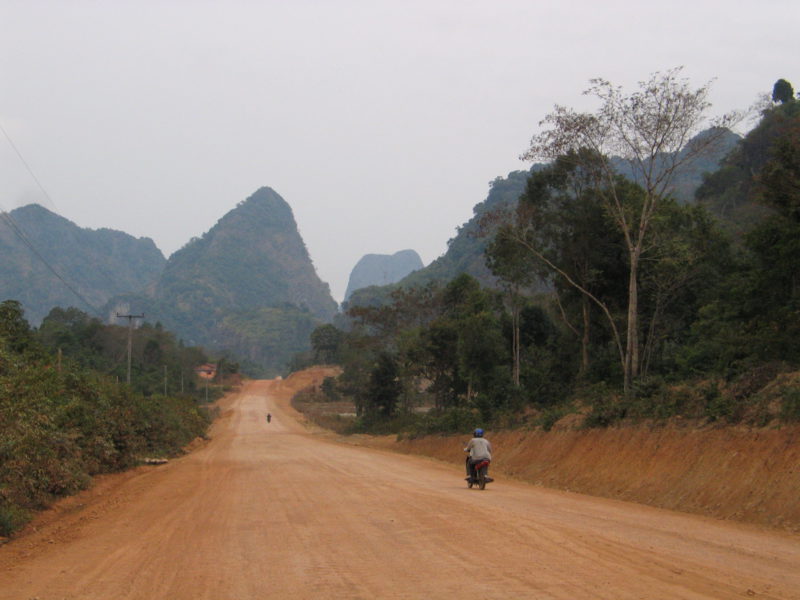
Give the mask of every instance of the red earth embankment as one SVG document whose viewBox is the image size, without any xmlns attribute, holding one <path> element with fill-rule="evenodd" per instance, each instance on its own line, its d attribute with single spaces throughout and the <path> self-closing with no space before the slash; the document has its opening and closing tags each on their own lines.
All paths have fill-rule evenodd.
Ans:
<svg viewBox="0 0 800 600">
<path fill-rule="evenodd" d="M 662 427 L 626 426 L 604 429 L 488 433 L 494 447 L 494 472 L 543 486 L 715 517 L 773 526 L 800 532 L 800 426 L 787 426 L 777 429 Z M 420 454 L 451 462 L 461 462 L 464 436 L 431 436 L 419 439 L 397 441 L 393 438 L 359 439 L 359 443 L 411 454 Z"/>
</svg>

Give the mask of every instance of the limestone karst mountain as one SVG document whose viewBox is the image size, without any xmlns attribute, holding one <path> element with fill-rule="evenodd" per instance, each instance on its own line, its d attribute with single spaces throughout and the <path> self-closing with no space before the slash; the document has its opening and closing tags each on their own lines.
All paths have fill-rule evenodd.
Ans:
<svg viewBox="0 0 800 600">
<path fill-rule="evenodd" d="M 338 308 L 330 293 L 328 285 L 319 279 L 297 227 L 291 208 L 272 188 L 263 187 L 226 214 L 202 237 L 193 239 L 170 257 L 152 293 L 120 296 L 109 307 L 110 314 L 120 309 L 146 313 L 149 321 L 157 320 L 191 345 L 199 345 L 215 352 L 227 353 L 235 360 L 244 360 L 254 373 L 279 374 L 294 354 L 308 349 L 310 332 L 319 324 L 331 320 Z"/>
<path fill-rule="evenodd" d="M 75 307 L 99 317 L 98 310 L 114 295 L 135 290 L 143 290 L 159 276 L 167 260 L 151 239 L 134 237 L 126 233 L 109 229 L 94 230 L 81 227 L 37 204 L 31 204 L 3 214 L 0 223 L 0 300 L 11 299 L 21 301 L 27 321 L 37 326 L 54 306 Z"/>
<path fill-rule="evenodd" d="M 423 268 L 423 263 L 416 251 L 408 249 L 390 255 L 382 254 L 367 254 L 360 259 L 351 272 L 344 300 L 347 300 L 355 290 L 369 286 L 378 285 L 387 285 L 397 282 L 414 271 Z"/>
<path fill-rule="evenodd" d="M 159 322 L 187 343 L 248 363 L 255 372 L 280 373 L 294 354 L 308 349 L 310 332 L 319 324 L 331 320 L 338 309 L 327 284 L 319 279 L 298 229 L 290 206 L 273 190 L 264 186 L 227 213 L 205 234 L 190 241 L 167 260 L 151 240 L 107 229 L 93 230 L 82 228 L 36 204 L 14 210 L 0 222 L 0 299 L 20 300 L 30 322 L 37 326 L 53 307 L 73 307 L 114 322 L 115 312 L 144 314 L 147 322 Z"/>
</svg>

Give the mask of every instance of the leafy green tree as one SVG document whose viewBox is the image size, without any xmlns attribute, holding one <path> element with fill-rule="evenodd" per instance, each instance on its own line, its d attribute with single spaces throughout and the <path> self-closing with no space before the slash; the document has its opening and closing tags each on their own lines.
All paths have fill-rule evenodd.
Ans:
<svg viewBox="0 0 800 600">
<path fill-rule="evenodd" d="M 462 400 L 469 403 L 477 393 L 486 392 L 490 385 L 491 375 L 497 366 L 503 363 L 503 343 L 500 325 L 496 317 L 499 308 L 495 298 L 484 290 L 476 279 L 466 274 L 462 274 L 451 281 L 442 292 L 442 315 L 429 326 L 429 357 L 440 377 L 434 383 L 442 398 L 449 398 L 451 403 L 460 404 Z"/>
<path fill-rule="evenodd" d="M 784 105 L 766 112 L 759 127 L 750 135 L 759 135 L 769 127 L 774 133 L 762 149 L 766 157 L 751 184 L 756 199 L 771 211 L 744 236 L 744 248 L 731 269 L 720 282 L 715 295 L 706 301 L 691 329 L 691 340 L 683 350 L 681 361 L 685 368 L 696 371 L 706 370 L 732 375 L 767 361 L 777 361 L 800 364 L 800 272 L 797 259 L 800 250 L 800 113 L 786 110 Z"/>
<path fill-rule="evenodd" d="M 74 307 L 65 309 L 55 306 L 43 320 L 37 332 L 37 337 L 45 347 L 54 352 L 61 351 L 65 357 L 69 357 L 84 366 L 102 371 L 109 368 L 108 358 L 104 356 L 103 337 L 101 333 L 105 326 L 99 319 L 94 318 Z"/>
<path fill-rule="evenodd" d="M 520 337 L 520 325 L 521 311 L 525 304 L 525 290 L 529 288 L 535 280 L 535 272 L 530 263 L 530 257 L 520 245 L 503 233 L 502 228 L 488 244 L 486 250 L 486 259 L 487 265 L 494 275 L 498 277 L 511 318 L 512 381 L 516 387 L 520 387 L 520 375 L 522 355 Z"/>
<path fill-rule="evenodd" d="M 490 250 L 511 244 L 534 260 L 530 270 L 553 290 L 555 299 L 564 322 L 580 341 L 581 347 L 580 373 L 585 373 L 589 366 L 589 349 L 593 330 L 592 305 L 599 307 L 608 318 L 616 339 L 620 338 L 612 317 L 619 303 L 609 288 L 624 276 L 624 268 L 621 262 L 622 236 L 617 233 L 585 170 L 579 167 L 580 161 L 591 161 L 590 151 L 582 150 L 558 158 L 551 166 L 533 173 L 520 200 L 512 222 L 499 229 Z M 629 182 L 619 181 L 620 193 L 635 193 L 636 187 Z M 508 270 L 508 259 L 498 255 L 492 264 L 496 270 L 505 261 Z M 507 251 L 504 257 L 514 257 Z M 504 279 L 503 271 L 497 270 Z"/>
<path fill-rule="evenodd" d="M 784 104 L 793 100 L 794 100 L 794 91 L 792 85 L 784 79 L 778 79 L 773 86 L 772 97 L 773 102 L 777 102 Z"/>
<path fill-rule="evenodd" d="M 713 148 L 738 115 L 728 115 L 715 121 L 705 136 L 695 136 L 706 121 L 705 114 L 710 106 L 708 100 L 709 84 L 692 90 L 687 81 L 679 77 L 680 69 L 674 69 L 662 74 L 656 72 L 648 81 L 640 82 L 638 91 L 627 94 L 604 79 L 594 79 L 586 93 L 600 100 L 602 106 L 594 113 L 580 113 L 560 105 L 541 122 L 545 129 L 534 136 L 523 158 L 552 160 L 571 151 L 588 158 L 578 164 L 592 177 L 594 190 L 624 238 L 629 271 L 625 339 L 621 352 L 624 389 L 629 393 L 633 379 L 639 376 L 641 363 L 639 285 L 641 263 L 649 242 L 652 223 L 670 189 L 677 170 Z M 640 196 L 632 199 L 628 186 L 605 156 L 618 156 L 642 188 Z M 582 154 L 578 151 L 585 148 L 592 152 Z"/>
<path fill-rule="evenodd" d="M 695 199 L 721 220 L 723 228 L 733 236 L 735 242 L 742 243 L 748 231 L 769 216 L 771 209 L 763 202 L 761 185 L 755 175 L 763 172 L 767 163 L 773 159 L 775 143 L 796 133 L 797 124 L 800 119 L 800 102 L 790 102 L 765 109 L 759 122 L 726 157 L 718 171 L 706 175 L 702 184 L 695 193 Z"/>
<path fill-rule="evenodd" d="M 127 327 L 107 325 L 75 308 L 66 309 L 54 308 L 43 321 L 35 335 L 46 351 L 54 355 L 60 352 L 65 364 L 70 363 L 81 369 L 92 369 L 123 381 L 126 375 L 127 349 Z M 168 392 L 193 394 L 199 392 L 194 368 L 211 361 L 201 348 L 185 346 L 159 324 L 153 325 L 146 323 L 134 331 L 132 354 L 132 387 L 136 392 L 147 395 L 164 394 L 165 378 Z M 223 361 L 218 370 L 238 370 L 238 364 Z"/>
<path fill-rule="evenodd" d="M 35 341 L 32 329 L 24 317 L 24 311 L 20 302 L 13 300 L 7 300 L 0 303 L 0 339 L 10 351 L 19 354 L 33 354 L 41 357 L 41 351 Z"/>
<path fill-rule="evenodd" d="M 800 119 L 795 119 L 785 130 L 782 136 L 774 142 L 771 158 L 764 166 L 758 178 L 762 200 L 769 206 L 778 211 L 782 217 L 795 221 L 800 221 Z"/>
<path fill-rule="evenodd" d="M 394 416 L 397 408 L 399 398 L 402 391 L 397 365 L 395 358 L 387 352 L 382 352 L 378 354 L 376 362 L 371 371 L 369 378 L 369 384 L 367 389 L 368 405 L 367 415 L 385 420 Z"/>
<path fill-rule="evenodd" d="M 759 330 L 763 332 L 762 347 L 770 349 L 769 354 L 773 357 L 800 361 L 800 328 L 797 317 L 800 313 L 800 219 L 800 121 L 787 134 L 776 142 L 773 148 L 773 158 L 766 164 L 759 177 L 763 201 L 775 210 L 774 214 L 754 229 L 747 238 L 747 245 L 754 253 L 756 261 L 753 277 L 753 296 L 759 307 L 756 319 L 760 324 Z"/>
<path fill-rule="evenodd" d="M 339 358 L 340 348 L 343 341 L 344 333 L 331 324 L 326 324 L 318 327 L 311 333 L 311 344 L 315 362 L 325 364 L 334 364 L 338 362 Z"/>
<path fill-rule="evenodd" d="M 646 327 L 643 332 L 642 375 L 647 376 L 655 369 L 659 371 L 672 370 L 673 350 L 686 341 L 688 331 L 700 307 L 712 296 L 717 285 L 733 263 L 729 241 L 706 210 L 700 206 L 681 205 L 671 200 L 665 200 L 658 216 L 653 223 L 651 240 L 653 245 L 641 272 L 642 322 Z"/>
</svg>

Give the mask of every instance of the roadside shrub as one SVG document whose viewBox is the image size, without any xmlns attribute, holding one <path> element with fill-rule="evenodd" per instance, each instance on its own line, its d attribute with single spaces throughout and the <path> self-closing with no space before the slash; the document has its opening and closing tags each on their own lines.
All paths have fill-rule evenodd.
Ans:
<svg viewBox="0 0 800 600">
<path fill-rule="evenodd" d="M 295 393 L 291 400 L 291 403 L 294 407 L 297 403 L 310 402 L 326 402 L 330 400 L 317 385 L 311 385 L 302 389 Z"/>
<path fill-rule="evenodd" d="M 785 389 L 781 404 L 781 416 L 783 420 L 794 422 L 800 421 L 800 389 L 796 388 Z"/>
<path fill-rule="evenodd" d="M 123 386 L 83 371 L 69 371 L 62 374 L 53 369 L 12 360 L 7 355 L 0 358 L 4 367 L 0 376 L 0 535 L 8 535 L 23 524 L 33 511 L 47 507 L 54 499 L 86 488 L 95 474 L 120 470 L 135 464 L 146 453 L 173 455 L 194 438 L 205 433 L 210 420 L 189 397 L 144 396 L 132 393 Z"/>
<path fill-rule="evenodd" d="M 585 428 L 597 428 L 608 427 L 620 421 L 626 417 L 628 412 L 628 408 L 625 402 L 613 398 L 609 398 L 603 401 L 598 401 L 593 404 L 589 412 L 582 423 Z"/>
<path fill-rule="evenodd" d="M 335 377 L 325 377 L 320 387 L 320 390 L 329 401 L 334 402 L 341 400 L 341 394 L 338 388 Z"/>
<path fill-rule="evenodd" d="M 542 428 L 543 431 L 550 431 L 557 422 L 565 416 L 573 411 L 573 407 L 569 404 L 562 404 L 549 407 L 542 411 L 535 424 Z"/>
<path fill-rule="evenodd" d="M 21 508 L 13 503 L 0 499 L 0 536 L 8 536 L 21 527 L 30 520 L 31 516 L 30 512 Z"/>
<path fill-rule="evenodd" d="M 587 386 L 578 391 L 576 395 L 577 401 L 584 406 L 588 406 L 589 410 L 584 419 L 583 428 L 607 427 L 627 416 L 629 407 L 619 393 L 603 382 Z"/>
</svg>

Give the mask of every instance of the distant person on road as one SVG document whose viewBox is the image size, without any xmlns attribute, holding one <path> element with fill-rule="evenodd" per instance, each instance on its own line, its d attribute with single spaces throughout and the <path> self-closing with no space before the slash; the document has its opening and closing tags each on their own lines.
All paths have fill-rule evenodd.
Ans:
<svg viewBox="0 0 800 600">
<path fill-rule="evenodd" d="M 473 468 L 475 464 L 485 459 L 491 460 L 492 456 L 492 450 L 491 443 L 484 436 L 484 430 L 480 428 L 474 429 L 473 437 L 464 448 L 464 451 L 469 453 L 466 459 L 466 470 L 467 480 L 474 477 Z"/>
<path fill-rule="evenodd" d="M 266 418 L 268 423 L 270 423 L 272 418 L 271 414 L 269 413 L 267 413 Z"/>
</svg>

